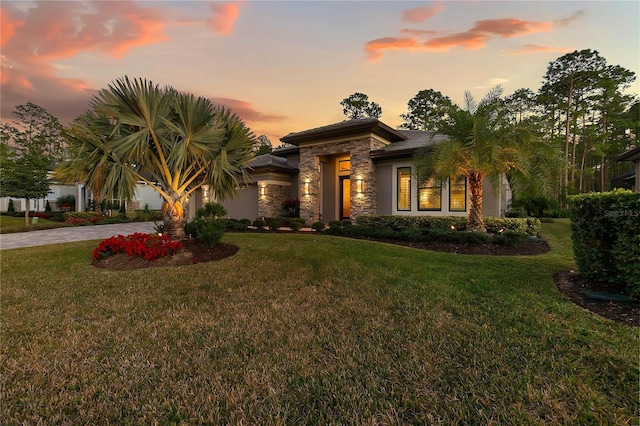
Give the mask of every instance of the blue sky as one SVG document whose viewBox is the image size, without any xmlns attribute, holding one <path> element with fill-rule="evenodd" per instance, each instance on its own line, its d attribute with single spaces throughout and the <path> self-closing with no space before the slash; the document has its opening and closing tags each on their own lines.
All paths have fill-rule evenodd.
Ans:
<svg viewBox="0 0 640 426">
<path fill-rule="evenodd" d="M 609 63 L 640 72 L 640 1 L 605 2 L 573 1 L 534 2 L 481 0 L 432 2 L 368 1 L 333 2 L 329 1 L 255 1 L 233 2 L 188 1 L 179 2 L 91 1 L 2 1 L 2 74 L 0 91 L 3 121 L 15 105 L 30 101 L 40 104 L 66 123 L 84 111 L 91 95 L 122 75 L 145 78 L 213 99 L 236 110 L 257 134 L 266 134 L 275 142 L 287 133 L 344 120 L 339 102 L 355 91 L 364 92 L 383 109 L 382 121 L 394 127 L 401 123 L 399 115 L 406 112 L 406 102 L 422 89 L 435 89 L 461 103 L 465 89 L 479 97 L 497 82 L 503 84 L 506 95 L 522 87 L 538 90 L 548 63 L 573 50 L 596 49 Z M 629 92 L 640 93 L 640 82 L 636 82 Z"/>
</svg>

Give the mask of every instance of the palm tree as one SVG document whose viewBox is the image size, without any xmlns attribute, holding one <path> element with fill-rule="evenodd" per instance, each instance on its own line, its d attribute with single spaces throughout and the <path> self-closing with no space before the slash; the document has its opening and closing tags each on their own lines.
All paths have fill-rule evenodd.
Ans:
<svg viewBox="0 0 640 426">
<path fill-rule="evenodd" d="M 450 137 L 449 141 L 438 143 L 430 150 L 422 153 L 418 156 L 416 165 L 418 178 L 422 181 L 431 178 L 439 182 L 455 179 L 460 176 L 466 177 L 468 183 L 470 203 L 466 230 L 486 232 L 482 213 L 483 195 L 483 183 L 486 178 L 494 184 L 494 188 L 499 188 L 501 177 L 508 172 L 517 172 L 527 175 L 527 159 L 517 144 L 518 136 L 527 130 L 522 127 L 508 124 L 507 111 L 501 102 L 502 87 L 498 85 L 491 89 L 478 104 L 469 92 L 465 92 L 465 101 L 464 110 L 454 105 L 449 113 L 449 119 L 439 132 Z"/>
<path fill-rule="evenodd" d="M 58 170 L 82 179 L 102 199 L 112 196 L 129 200 L 133 197 L 136 183 L 143 180 L 163 198 L 162 212 L 165 231 L 174 238 L 184 238 L 184 203 L 193 192 L 204 185 L 209 185 L 213 194 L 220 200 L 234 194 L 237 187 L 246 179 L 245 164 L 253 158 L 254 136 L 239 118 L 228 110 L 214 105 L 205 98 L 179 92 L 171 87 L 162 88 L 145 79 L 131 79 L 125 77 L 115 81 L 92 98 L 89 110 L 75 121 L 70 128 L 70 143 L 73 147 L 71 159 Z"/>
</svg>

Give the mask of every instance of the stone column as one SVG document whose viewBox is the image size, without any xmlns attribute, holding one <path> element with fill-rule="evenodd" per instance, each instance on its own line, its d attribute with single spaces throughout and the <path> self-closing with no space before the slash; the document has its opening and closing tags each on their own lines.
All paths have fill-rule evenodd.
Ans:
<svg viewBox="0 0 640 426">
<path fill-rule="evenodd" d="M 299 170 L 300 217 L 305 219 L 309 224 L 320 220 L 320 208 L 319 204 L 320 182 L 320 165 L 318 157 L 311 149 L 300 149 L 300 162 L 298 166 Z"/>
</svg>

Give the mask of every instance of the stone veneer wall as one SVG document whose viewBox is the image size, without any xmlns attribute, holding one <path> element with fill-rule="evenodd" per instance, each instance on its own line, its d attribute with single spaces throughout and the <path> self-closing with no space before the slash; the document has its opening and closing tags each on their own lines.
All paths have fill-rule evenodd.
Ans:
<svg viewBox="0 0 640 426">
<path fill-rule="evenodd" d="M 291 187 L 287 185 L 267 184 L 266 187 L 266 193 L 264 196 L 260 195 L 260 185 L 258 188 L 258 217 L 278 217 L 282 215 L 282 207 L 285 201 L 290 198 L 291 192 Z"/>
<path fill-rule="evenodd" d="M 357 216 L 368 214 L 375 214 L 377 201 L 375 167 L 369 156 L 370 151 L 382 148 L 386 144 L 370 136 L 338 142 L 327 142 L 326 144 L 300 147 L 299 180 L 300 208 L 300 216 L 309 222 L 320 221 L 320 205 L 319 200 L 320 186 L 320 156 L 332 156 L 340 154 L 350 155 L 351 165 L 350 177 L 351 181 L 351 208 L 350 215 L 353 222 Z M 356 191 L 356 181 L 359 176 L 363 179 L 363 192 L 358 195 Z M 304 188 L 305 182 L 309 182 L 309 195 L 305 195 Z"/>
</svg>

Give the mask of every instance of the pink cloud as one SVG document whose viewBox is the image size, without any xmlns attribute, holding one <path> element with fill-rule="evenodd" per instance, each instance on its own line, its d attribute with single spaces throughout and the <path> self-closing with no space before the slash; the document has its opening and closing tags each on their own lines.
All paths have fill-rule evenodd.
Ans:
<svg viewBox="0 0 640 426">
<path fill-rule="evenodd" d="M 441 4 L 437 3 L 425 6 L 408 9 L 403 12 L 402 20 L 406 22 L 420 23 L 434 16 L 443 10 L 444 10 L 445 6 Z"/>
<path fill-rule="evenodd" d="M 385 37 L 369 41 L 366 43 L 365 50 L 367 53 L 367 61 L 378 61 L 383 55 L 383 51 L 388 50 L 417 50 L 421 48 L 420 42 L 413 38 L 404 37 L 400 38 L 392 37 Z"/>
<path fill-rule="evenodd" d="M 240 3 L 223 3 L 221 4 L 213 4 L 211 8 L 213 12 L 213 16 L 206 21 L 207 27 L 213 30 L 216 34 L 223 35 L 227 35 L 231 34 L 234 25 L 240 13 Z"/>
<path fill-rule="evenodd" d="M 433 36 L 439 33 L 439 31 L 432 30 L 428 30 L 412 29 L 406 28 L 408 29 L 403 29 L 401 30 L 401 34 L 411 37 Z"/>
<path fill-rule="evenodd" d="M 534 44 L 526 44 L 520 49 L 509 53 L 509 55 L 518 55 L 532 53 L 541 52 L 545 52 L 566 53 L 571 52 L 575 50 L 575 48 L 563 48 L 546 46 L 542 46 Z"/>
<path fill-rule="evenodd" d="M 434 51 L 446 51 L 458 47 L 470 50 L 477 50 L 485 47 L 492 38 L 509 38 L 544 32 L 553 32 L 554 22 L 546 22 L 530 21 L 512 18 L 504 19 L 493 19 L 476 21 L 475 25 L 467 31 L 443 35 L 429 38 L 425 41 L 421 41 L 420 37 L 428 37 L 438 33 L 428 30 L 403 29 L 401 33 L 409 36 L 400 38 L 392 37 L 386 37 L 370 41 L 365 44 L 365 51 L 367 55 L 367 60 L 372 61 L 380 60 L 385 50 Z M 561 26 L 566 24 L 566 20 L 562 20 Z"/>
<path fill-rule="evenodd" d="M 8 10 L 4 8 L 0 8 L 0 46 L 4 46 L 15 34 L 17 29 L 25 23 L 23 21 L 13 20 L 11 19 L 10 14 Z"/>
</svg>

